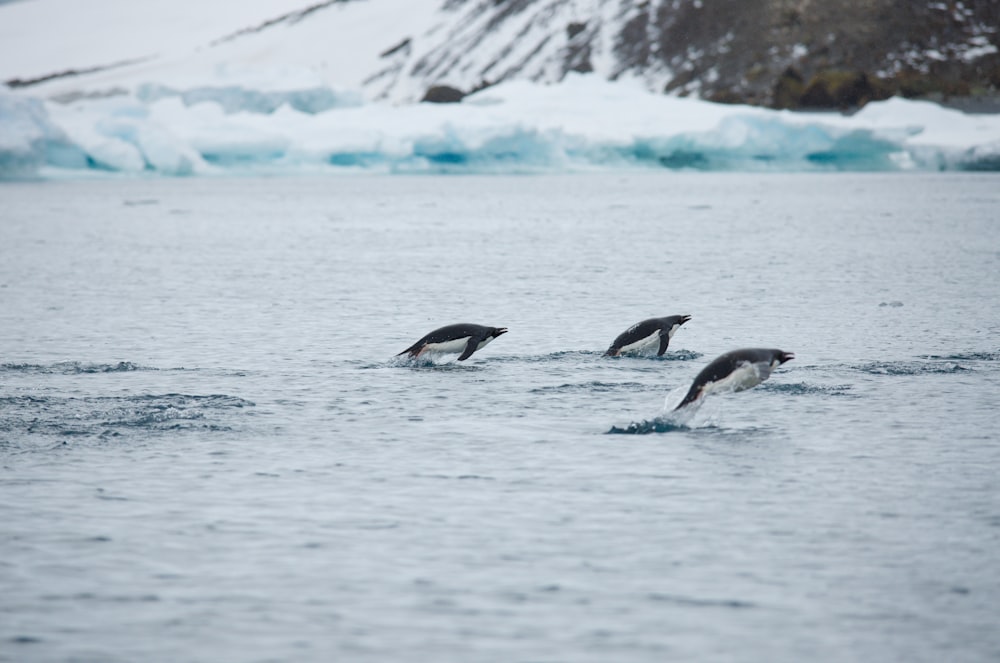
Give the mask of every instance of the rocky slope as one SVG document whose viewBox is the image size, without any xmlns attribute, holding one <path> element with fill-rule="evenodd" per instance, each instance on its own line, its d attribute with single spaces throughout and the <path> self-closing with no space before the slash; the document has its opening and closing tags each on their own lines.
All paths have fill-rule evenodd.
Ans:
<svg viewBox="0 0 1000 663">
<path fill-rule="evenodd" d="M 409 42 L 386 56 L 393 63 L 386 70 L 404 70 L 427 84 L 444 83 L 466 90 L 515 76 L 541 80 L 559 79 L 569 71 L 593 71 L 609 79 L 639 78 L 651 89 L 721 101 L 784 108 L 856 107 L 870 100 L 898 94 L 911 97 L 953 98 L 995 96 L 1000 85 L 1000 1 L 922 2 L 883 0 L 608 0 L 587 3 L 564 0 L 452 0 L 445 5 L 453 17 L 433 46 L 421 52 Z"/>
</svg>

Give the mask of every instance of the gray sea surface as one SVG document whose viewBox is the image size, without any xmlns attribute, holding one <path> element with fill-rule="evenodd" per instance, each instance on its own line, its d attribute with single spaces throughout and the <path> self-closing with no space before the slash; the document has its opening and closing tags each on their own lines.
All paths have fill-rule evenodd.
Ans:
<svg viewBox="0 0 1000 663">
<path fill-rule="evenodd" d="M 556 176 L 305 177 L 225 179 L 103 179 L 0 184 L 0 661 L 617 661 L 1000 661 L 1000 182 L 996 174 L 808 174 L 606 173 Z M 752 391 L 712 395 L 689 417 L 666 412 L 713 357 L 738 347 L 777 347 L 797 355 Z M 430 330 L 456 321 L 509 327 L 508 333 L 467 359 L 405 360 L 394 356 Z M 665 356 L 602 357 L 613 338 L 639 319 L 689 313 Z"/>
</svg>

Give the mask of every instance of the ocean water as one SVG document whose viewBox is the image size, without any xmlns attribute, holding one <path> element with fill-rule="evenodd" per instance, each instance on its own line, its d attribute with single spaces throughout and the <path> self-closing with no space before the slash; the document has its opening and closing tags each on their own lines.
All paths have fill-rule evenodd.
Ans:
<svg viewBox="0 0 1000 663">
<path fill-rule="evenodd" d="M 0 183 L 0 660 L 5 661 L 849 661 L 994 661 L 1000 659 L 1000 178 L 983 174 L 802 174 L 608 173 L 558 176 L 110 179 Z M 743 393 L 714 395 L 683 421 L 666 414 L 703 366 L 723 351 L 746 346 L 777 347 L 797 354 L 762 385 Z M 430 330 L 456 321 L 508 327 L 510 331 L 467 360 L 403 361 L 393 356 Z M 639 319 L 690 313 L 664 357 L 601 357 L 613 338 Z"/>
</svg>

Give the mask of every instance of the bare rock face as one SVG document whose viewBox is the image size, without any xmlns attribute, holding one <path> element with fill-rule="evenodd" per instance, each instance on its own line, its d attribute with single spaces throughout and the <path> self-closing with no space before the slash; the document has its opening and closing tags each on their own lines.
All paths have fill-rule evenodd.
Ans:
<svg viewBox="0 0 1000 663">
<path fill-rule="evenodd" d="M 994 1 L 950 2 L 897 2 L 893 0 L 726 0 L 696 7 L 697 3 L 678 7 L 678 15 L 660 16 L 660 23 L 669 34 L 663 56 L 674 66 L 684 67 L 683 53 L 704 54 L 689 60 L 689 79 L 675 78 L 666 88 L 722 101 L 735 100 L 782 108 L 852 108 L 899 93 L 905 96 L 996 94 L 1000 80 L 997 28 L 1000 24 L 1000 3 Z"/>
<path fill-rule="evenodd" d="M 437 103 L 456 103 L 461 101 L 464 97 L 465 93 L 456 88 L 445 85 L 437 85 L 429 88 L 426 92 L 421 100 L 422 102 Z"/>
<path fill-rule="evenodd" d="M 425 90 L 445 79 L 467 91 L 514 78 L 554 83 L 573 72 L 590 72 L 611 80 L 626 78 L 640 80 L 651 90 L 718 101 L 775 107 L 849 109 L 896 94 L 929 98 L 1000 97 L 1000 0 L 609 0 L 581 3 L 562 0 L 442 0 L 440 25 L 431 36 L 416 36 L 390 64 Z"/>
</svg>

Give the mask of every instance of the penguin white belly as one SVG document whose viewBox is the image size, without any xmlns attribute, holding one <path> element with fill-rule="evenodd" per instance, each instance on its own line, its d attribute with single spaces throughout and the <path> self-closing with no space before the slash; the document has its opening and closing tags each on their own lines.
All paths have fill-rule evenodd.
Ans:
<svg viewBox="0 0 1000 663">
<path fill-rule="evenodd" d="M 753 363 L 748 362 L 735 369 L 725 377 L 708 385 L 702 393 L 705 394 L 719 392 L 737 392 L 749 389 L 758 385 L 769 377 L 771 370 L 770 364 L 765 362 Z"/>
<path fill-rule="evenodd" d="M 464 351 L 468 343 L 469 337 L 464 337 L 459 339 L 455 339 L 438 343 L 429 343 L 425 345 L 420 354 L 427 352 L 434 353 L 460 353 Z M 481 343 L 478 347 L 482 347 Z"/>
<path fill-rule="evenodd" d="M 471 337 L 467 336 L 462 338 L 438 343 L 429 343 L 425 345 L 421 353 L 462 353 L 466 348 Z M 493 336 L 479 342 L 476 349 L 479 350 L 486 346 L 489 342 L 493 340 Z"/>
<path fill-rule="evenodd" d="M 621 353 L 632 352 L 639 352 L 659 343 L 659 330 L 655 330 L 651 335 L 627 345 L 622 346 L 620 350 Z"/>
</svg>

